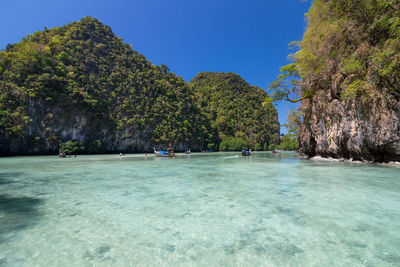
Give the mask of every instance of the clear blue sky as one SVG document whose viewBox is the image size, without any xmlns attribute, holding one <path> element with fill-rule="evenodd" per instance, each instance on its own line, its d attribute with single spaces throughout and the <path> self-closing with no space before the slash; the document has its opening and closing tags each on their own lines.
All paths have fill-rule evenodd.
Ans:
<svg viewBox="0 0 400 267">
<path fill-rule="evenodd" d="M 19 42 L 23 36 L 44 29 L 67 24 L 87 16 L 95 17 L 112 28 L 115 33 L 155 64 L 166 64 L 173 72 L 189 81 L 198 73 L 203 71 L 232 72 L 238 73 L 251 84 L 267 89 L 268 85 L 278 75 L 279 67 L 288 63 L 287 56 L 290 52 L 287 44 L 295 40 L 301 40 L 306 26 L 304 15 L 313 1 L 289 0 L 139 0 L 15 0 L 2 2 L 2 14 L 0 18 L 0 49 L 4 49 L 7 44 Z M 289 110 L 294 106 L 287 103 L 276 103 L 281 124 L 285 123 Z M 287 131 L 282 127 L 282 133 Z"/>
</svg>

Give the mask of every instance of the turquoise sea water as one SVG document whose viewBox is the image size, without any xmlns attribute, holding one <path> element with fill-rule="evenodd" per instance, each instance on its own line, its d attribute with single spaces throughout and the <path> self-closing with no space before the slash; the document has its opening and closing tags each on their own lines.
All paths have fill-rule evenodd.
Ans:
<svg viewBox="0 0 400 267">
<path fill-rule="evenodd" d="M 400 266 L 400 169 L 356 164 L 300 160 L 292 153 L 273 154 L 259 152 L 250 157 L 243 157 L 236 153 L 195 153 L 189 156 L 181 155 L 175 159 L 155 159 L 151 154 L 147 159 L 142 155 L 127 155 L 122 159 L 117 155 L 97 155 L 63 159 L 53 156 L 0 158 L 0 266 Z"/>
</svg>

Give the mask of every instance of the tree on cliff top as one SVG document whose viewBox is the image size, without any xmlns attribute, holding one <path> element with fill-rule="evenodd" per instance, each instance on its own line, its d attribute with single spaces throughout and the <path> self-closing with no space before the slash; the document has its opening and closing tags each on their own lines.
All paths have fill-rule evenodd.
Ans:
<svg viewBox="0 0 400 267">
<path fill-rule="evenodd" d="M 292 42 L 301 49 L 290 55 L 292 63 L 281 68 L 281 72 L 275 81 L 270 84 L 271 95 L 274 100 L 285 100 L 296 102 L 312 97 L 319 90 L 331 90 L 333 95 L 340 99 L 352 99 L 357 98 L 366 102 L 375 97 L 400 97 L 400 5 L 398 0 L 315 0 L 306 16 L 308 21 L 308 26 L 301 42 Z M 291 96 L 298 97 L 292 100 Z"/>
</svg>

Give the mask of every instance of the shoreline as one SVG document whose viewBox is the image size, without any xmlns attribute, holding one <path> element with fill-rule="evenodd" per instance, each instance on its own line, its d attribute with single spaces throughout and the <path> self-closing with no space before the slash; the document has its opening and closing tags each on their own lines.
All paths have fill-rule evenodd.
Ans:
<svg viewBox="0 0 400 267">
<path fill-rule="evenodd" d="M 384 162 L 363 161 L 350 159 L 341 158 L 323 157 L 319 155 L 312 157 L 305 156 L 301 156 L 302 159 L 304 159 L 316 161 L 335 162 L 343 162 L 347 163 L 360 164 L 373 165 L 389 167 L 395 167 L 400 168 L 400 162 L 396 161 L 391 161 L 386 163 Z"/>
</svg>

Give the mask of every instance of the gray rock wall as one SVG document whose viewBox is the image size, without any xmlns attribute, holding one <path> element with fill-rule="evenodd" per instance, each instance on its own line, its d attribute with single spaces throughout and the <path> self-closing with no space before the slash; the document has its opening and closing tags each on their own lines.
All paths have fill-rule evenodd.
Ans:
<svg viewBox="0 0 400 267">
<path fill-rule="evenodd" d="M 309 156 L 314 156 L 318 155 L 324 157 L 342 158 L 367 161 L 387 162 L 388 161 L 400 161 L 400 102 L 393 97 L 389 96 L 381 96 L 371 100 L 361 98 L 345 100 L 336 98 L 329 94 L 319 93 L 309 100 L 305 100 L 302 105 L 302 109 L 304 113 L 304 124 L 302 127 L 300 137 L 300 145 L 302 152 Z"/>
<path fill-rule="evenodd" d="M 149 126 L 144 129 L 138 129 L 134 127 L 125 127 L 119 132 L 115 126 L 108 123 L 106 119 L 102 120 L 94 117 L 90 114 L 78 109 L 71 105 L 48 105 L 43 101 L 37 102 L 30 102 L 27 107 L 27 114 L 29 115 L 30 121 L 24 130 L 24 134 L 19 138 L 12 139 L 10 143 L 6 142 L 0 134 L 0 155 L 27 154 L 57 154 L 60 142 L 64 142 L 70 140 L 76 140 L 84 143 L 90 140 L 100 140 L 104 146 L 104 152 L 152 152 L 154 147 L 159 149 L 168 147 L 169 144 L 156 144 L 151 141 L 152 133 L 153 129 Z M 187 148 L 187 144 L 179 143 L 175 145 L 175 151 L 183 151 Z M 201 144 L 194 144 L 189 147 L 194 151 L 201 151 Z"/>
</svg>

